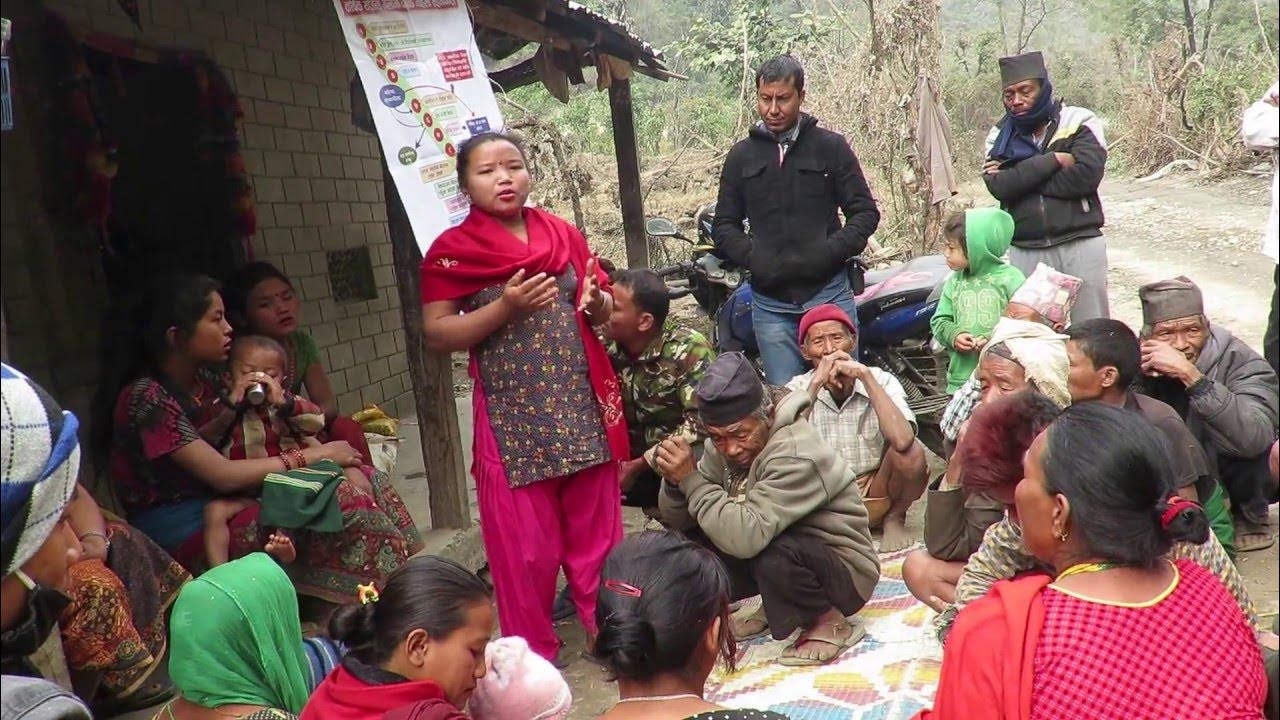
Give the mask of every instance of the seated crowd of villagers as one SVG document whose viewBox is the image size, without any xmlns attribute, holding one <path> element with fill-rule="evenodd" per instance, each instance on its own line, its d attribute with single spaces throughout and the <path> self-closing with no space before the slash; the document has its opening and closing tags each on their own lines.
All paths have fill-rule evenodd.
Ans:
<svg viewBox="0 0 1280 720">
<path fill-rule="evenodd" d="M 125 515 L 105 511 L 79 483 L 78 421 L 20 370 L 3 366 L 3 571 L 0 624 L 6 717 L 88 717 L 83 700 L 102 716 L 163 703 L 161 720 L 279 719 L 427 720 L 565 718 L 573 699 L 557 668 L 569 661 L 551 618 L 559 572 L 588 637 L 587 654 L 607 669 L 621 696 L 607 719 L 778 719 L 774 712 L 720 708 L 704 699 L 704 684 L 717 664 L 733 669 L 738 643 L 767 635 L 786 644 L 778 663 L 809 668 L 836 662 L 866 637 L 861 617 L 881 578 L 881 554 L 909 550 L 908 508 L 925 498 L 924 548 L 907 553 L 902 574 L 913 595 L 933 608 L 945 649 L 935 704 L 921 718 L 1260 718 L 1269 687 L 1263 656 L 1274 645 L 1233 560 L 1274 540 L 1266 515 L 1277 494 L 1277 374 L 1270 363 L 1207 315 L 1199 287 L 1183 276 L 1141 287 L 1142 328 L 1103 318 L 1068 321 L 1088 282 L 1040 262 L 1026 278 L 1001 260 L 1015 232 L 1013 217 L 998 208 L 971 209 L 946 222 L 948 279 L 932 327 L 951 359 L 944 430 L 952 445 L 945 472 L 933 479 L 904 388 L 892 374 L 860 362 L 858 325 L 840 302 L 809 306 L 790 337 L 806 365 L 784 383 L 766 383 L 751 357 L 715 352 L 705 337 L 674 322 L 664 280 L 648 269 L 606 273 L 575 226 L 526 202 L 531 188 L 523 148 L 510 136 L 485 132 L 465 144 L 455 161 L 473 208 L 464 222 L 436 238 L 422 264 L 424 333 L 429 351 L 470 353 L 474 480 L 491 584 L 451 560 L 418 555 L 424 542 L 386 474 L 375 469 L 360 425 L 339 415 L 320 349 L 304 328 L 293 282 L 269 264 L 251 263 L 223 286 L 208 277 L 174 274 L 149 285 L 120 310 L 88 448 Z M 39 681 L 34 656 L 56 628 L 77 695 Z M 623 539 L 622 504 L 643 508 L 666 528 Z M 970 294 L 991 291 L 1000 303 L 974 318 Z M 732 602 L 759 595 L 750 612 L 730 612 Z M 64 715 L 16 715 L 37 705 Z"/>
</svg>

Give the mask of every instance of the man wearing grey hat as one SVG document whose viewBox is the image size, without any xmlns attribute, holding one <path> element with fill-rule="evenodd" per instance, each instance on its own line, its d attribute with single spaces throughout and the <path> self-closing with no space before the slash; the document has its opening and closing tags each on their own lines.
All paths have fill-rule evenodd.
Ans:
<svg viewBox="0 0 1280 720">
<path fill-rule="evenodd" d="M 1144 319 L 1142 351 L 1143 391 L 1177 409 L 1207 454 L 1230 499 L 1234 518 L 1237 552 L 1248 552 L 1271 547 L 1276 536 L 1267 524 L 1268 504 L 1276 499 L 1277 488 L 1269 467 L 1269 450 L 1275 441 L 1280 410 L 1280 389 L 1275 372 L 1264 358 L 1221 326 L 1211 326 L 1204 312 L 1200 289 L 1185 276 L 1144 285 L 1139 290 Z"/>
<path fill-rule="evenodd" d="M 665 523 L 710 547 L 723 559 L 730 574 L 734 600 L 761 594 L 763 612 L 734 622 L 739 640 L 769 631 L 776 640 L 787 638 L 798 628 L 803 631 L 780 659 L 780 664 L 798 666 L 827 664 L 861 639 L 864 629 L 846 620 L 868 602 L 879 578 L 879 561 L 869 530 L 868 513 L 856 486 L 854 474 L 841 455 L 826 444 L 805 418 L 812 402 L 807 392 L 795 392 L 773 404 L 752 365 L 741 353 L 726 353 L 713 362 L 697 388 L 696 399 L 708 438 L 702 459 L 695 463 L 692 448 L 681 438 L 670 438 L 659 445 L 655 462 L 665 481 L 658 500 Z"/>
<path fill-rule="evenodd" d="M 1091 110 L 1065 105 L 1055 95 L 1040 51 L 999 59 L 1006 115 L 988 132 L 986 161 L 981 172 L 989 192 L 1014 219 L 1016 225 L 1008 261 L 1029 277 L 1040 262 L 1084 281 L 1071 312 L 1071 322 L 1109 316 L 1106 242 L 1101 229 L 1105 220 L 1097 191 L 1104 174 L 1107 154 L 1101 121 Z"/>
</svg>

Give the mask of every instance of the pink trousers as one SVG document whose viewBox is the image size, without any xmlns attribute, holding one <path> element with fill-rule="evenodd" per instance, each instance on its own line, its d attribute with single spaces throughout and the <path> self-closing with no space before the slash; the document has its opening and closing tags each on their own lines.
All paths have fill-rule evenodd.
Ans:
<svg viewBox="0 0 1280 720">
<path fill-rule="evenodd" d="M 520 488 L 510 488 L 488 417 L 486 402 L 478 386 L 473 393 L 474 434 L 472 471 L 476 482 L 481 529 L 494 586 L 502 635 L 523 637 L 537 654 L 554 661 L 561 644 L 551 621 L 558 570 L 562 567 L 581 620 L 590 635 L 596 634 L 595 611 L 597 590 L 605 557 L 622 538 L 620 494 L 616 464 L 612 461 L 565 476 L 541 481 Z"/>
</svg>

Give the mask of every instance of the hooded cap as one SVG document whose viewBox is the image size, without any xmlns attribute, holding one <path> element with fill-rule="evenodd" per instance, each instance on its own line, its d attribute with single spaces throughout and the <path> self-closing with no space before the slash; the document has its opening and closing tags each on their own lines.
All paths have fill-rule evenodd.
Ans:
<svg viewBox="0 0 1280 720">
<path fill-rule="evenodd" d="M 965 213 L 965 234 L 966 252 L 969 265 L 969 272 L 974 275 L 981 275 L 1003 262 L 1003 257 L 1010 247 L 1014 231 L 1014 221 L 1011 215 L 1002 209 L 992 207 L 969 209 Z"/>
<path fill-rule="evenodd" d="M 1042 53 L 1037 51 L 1014 56 L 1003 57 L 999 59 L 1002 87 L 1006 87 L 1010 85 L 1030 79 L 1047 80 L 1048 76 Z"/>
<path fill-rule="evenodd" d="M 835 304 L 825 304 L 813 308 L 806 312 L 802 317 L 799 324 L 798 340 L 801 345 L 805 343 L 807 330 L 815 324 L 826 321 L 838 321 L 845 325 L 856 337 L 857 329 L 847 313 Z"/>
<path fill-rule="evenodd" d="M 0 365 L 0 397 L 3 401 L 0 416 L 0 464 L 3 468 L 0 484 L 0 552 L 4 576 L 8 576 L 29 560 L 44 544 L 60 519 L 75 489 L 80 459 L 76 417 L 65 411 L 35 382 L 8 365 Z"/>
<path fill-rule="evenodd" d="M 734 424 L 760 408 L 764 399 L 764 389 L 756 370 L 748 358 L 740 352 L 723 353 L 711 363 L 705 375 L 696 388 L 695 395 L 703 423 L 708 426 L 721 427 Z"/>
<path fill-rule="evenodd" d="M 1144 331 L 1149 331 L 1155 324 L 1169 320 L 1205 314 L 1201 290 L 1186 276 L 1179 276 L 1174 278 L 1150 283 L 1139 288 L 1139 296 L 1143 310 Z"/>
<path fill-rule="evenodd" d="M 491 641 L 485 649 L 486 675 L 478 681 L 467 710 L 475 720 L 504 720 L 518 718 L 532 720 L 560 720 L 569 714 L 572 704 L 571 691 L 561 673 L 547 660 L 532 652 L 523 638 L 513 636 Z"/>
</svg>

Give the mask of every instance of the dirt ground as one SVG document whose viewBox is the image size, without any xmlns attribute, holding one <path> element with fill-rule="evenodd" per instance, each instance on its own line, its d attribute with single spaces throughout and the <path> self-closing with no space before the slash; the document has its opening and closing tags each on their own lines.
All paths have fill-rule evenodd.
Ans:
<svg viewBox="0 0 1280 720">
<path fill-rule="evenodd" d="M 1255 348 L 1260 348 L 1272 292 L 1274 265 L 1257 251 L 1261 231 L 1268 219 L 1269 187 L 1264 178 L 1246 177 L 1205 186 L 1184 178 L 1171 178 L 1147 184 L 1115 179 L 1104 183 L 1102 197 L 1106 212 L 1112 315 L 1138 328 L 1142 320 L 1136 289 L 1144 283 L 1185 274 L 1202 286 L 1210 319 L 1227 327 Z M 583 645 L 582 629 L 574 620 L 560 626 L 569 656 L 576 659 L 565 672 L 573 688 L 575 703 L 570 719 L 579 720 L 597 717 L 617 702 L 616 688 L 598 667 L 576 657 Z M 1268 550 L 1241 556 L 1238 564 L 1260 613 L 1275 615 L 1280 597 L 1277 586 L 1280 573 L 1280 550 L 1275 546 Z M 966 187 L 960 199 L 983 205 L 991 203 L 980 186 Z M 923 502 L 913 507 L 911 527 L 920 532 Z M 641 527 L 643 518 L 629 516 L 628 531 Z M 688 197 L 685 202 L 696 202 L 698 198 Z M 1272 505 L 1273 523 L 1277 513 Z"/>
</svg>

